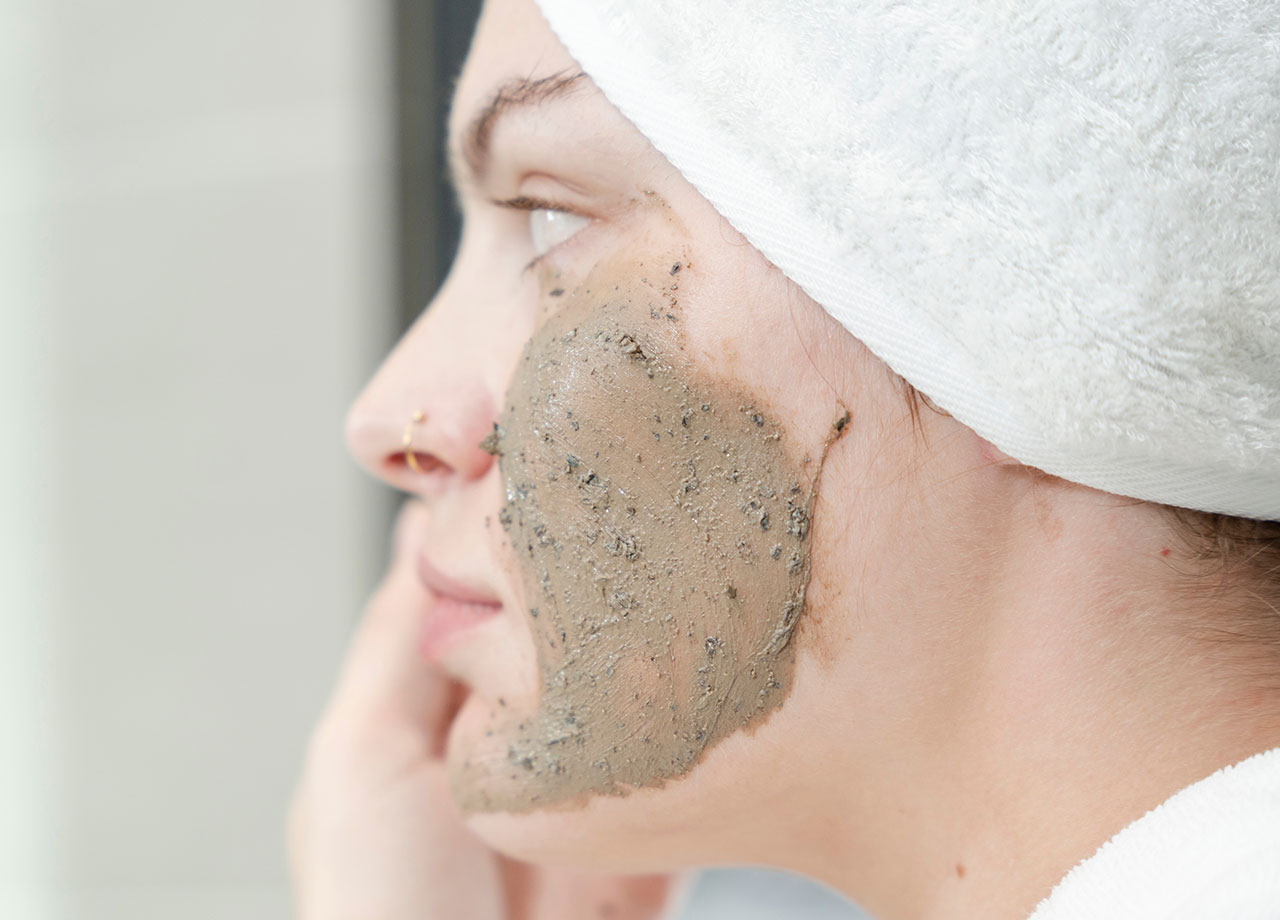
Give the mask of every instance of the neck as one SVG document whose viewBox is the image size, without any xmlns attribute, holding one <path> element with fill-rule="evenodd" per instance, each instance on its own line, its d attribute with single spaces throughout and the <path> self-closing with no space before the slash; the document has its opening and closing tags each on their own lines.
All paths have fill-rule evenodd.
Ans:
<svg viewBox="0 0 1280 920">
<path fill-rule="evenodd" d="M 954 633 L 934 622 L 933 641 L 916 648 L 921 682 L 866 693 L 866 679 L 853 681 L 850 699 L 863 704 L 831 715 L 851 734 L 831 729 L 821 797 L 776 837 L 789 868 L 818 878 L 849 895 L 881 920 L 1024 920 L 1072 866 L 1091 855 L 1111 836 L 1180 789 L 1254 753 L 1280 745 L 1280 694 L 1256 689 L 1258 666 L 1242 667 L 1228 646 L 1192 642 L 1172 595 L 1141 588 L 1159 546 L 1146 555 L 1123 528 L 1100 531 L 1087 519 L 1074 535 L 1070 527 L 1013 543 L 1027 548 L 987 588 L 980 621 Z M 869 717 L 897 704 L 897 713 Z M 810 679 L 831 682 L 831 674 L 815 674 Z"/>
</svg>

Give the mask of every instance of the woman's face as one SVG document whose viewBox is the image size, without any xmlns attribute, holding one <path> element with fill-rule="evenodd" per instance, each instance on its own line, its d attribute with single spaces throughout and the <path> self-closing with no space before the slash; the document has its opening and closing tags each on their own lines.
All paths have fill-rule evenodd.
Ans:
<svg viewBox="0 0 1280 920">
<path fill-rule="evenodd" d="M 433 599 L 425 618 L 425 652 L 470 691 L 449 733 L 447 755 L 456 798 L 482 837 L 514 854 L 642 869 L 762 855 L 768 846 L 742 838 L 763 811 L 775 813 L 779 835 L 803 810 L 836 724 L 849 728 L 849 706 L 878 706 L 877 715 L 851 719 L 870 740 L 906 675 L 894 647 L 868 649 L 852 622 L 872 619 L 892 597 L 927 589 L 930 570 L 906 580 L 876 561 L 911 555 L 932 513 L 912 476 L 923 464 L 902 392 L 891 374 L 741 238 L 599 93 L 555 39 L 530 0 L 492 0 L 486 6 L 454 103 L 450 145 L 466 225 L 455 265 L 435 301 L 406 335 L 353 408 L 348 429 L 354 453 L 375 474 L 427 500 L 432 512 L 421 566 Z M 927 461 L 973 464 L 977 440 L 953 439 Z"/>
</svg>

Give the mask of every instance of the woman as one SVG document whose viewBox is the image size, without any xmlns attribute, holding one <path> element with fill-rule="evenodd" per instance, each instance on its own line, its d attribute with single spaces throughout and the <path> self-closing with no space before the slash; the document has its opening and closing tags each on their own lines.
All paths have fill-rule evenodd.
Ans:
<svg viewBox="0 0 1280 920">
<path fill-rule="evenodd" d="M 1280 525 L 1280 336 L 1277 16 L 1263 4 L 923 3 L 696 5 L 489 0 L 455 97 L 450 148 L 466 229 L 449 281 L 352 408 L 348 441 L 366 469 L 409 494 L 388 578 L 371 603 L 309 757 L 294 811 L 292 850 L 301 917 L 653 917 L 673 901 L 672 872 L 718 862 L 775 865 L 827 881 L 880 917 L 1265 916 L 1280 894 Z"/>
</svg>

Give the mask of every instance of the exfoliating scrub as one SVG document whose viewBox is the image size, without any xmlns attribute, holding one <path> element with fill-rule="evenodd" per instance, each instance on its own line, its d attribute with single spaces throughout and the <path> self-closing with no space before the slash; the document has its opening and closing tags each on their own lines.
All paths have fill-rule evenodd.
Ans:
<svg viewBox="0 0 1280 920">
<path fill-rule="evenodd" d="M 505 757 L 473 756 L 454 765 L 454 795 L 468 811 L 523 811 L 656 785 L 684 774 L 718 741 L 765 718 L 786 697 L 794 670 L 796 636 L 810 575 L 810 539 L 821 461 L 849 418 L 843 415 L 813 457 L 788 440 L 788 431 L 761 401 L 694 365 L 682 348 L 678 263 L 666 263 L 656 284 L 644 280 L 552 290 L 556 308 L 526 344 L 496 430 L 483 446 L 498 456 L 506 497 L 500 518 L 522 572 L 527 616 L 537 650 L 540 686 L 536 711 L 495 710 L 486 733 L 504 743 Z"/>
</svg>

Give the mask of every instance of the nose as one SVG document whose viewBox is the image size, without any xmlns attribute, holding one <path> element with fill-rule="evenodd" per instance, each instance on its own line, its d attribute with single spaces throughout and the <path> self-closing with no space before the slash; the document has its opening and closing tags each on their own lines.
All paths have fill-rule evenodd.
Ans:
<svg viewBox="0 0 1280 920">
<path fill-rule="evenodd" d="M 396 488 L 429 498 L 456 484 L 482 478 L 493 467 L 493 457 L 480 444 L 493 431 L 501 383 L 496 373 L 492 335 L 486 341 L 480 330 L 486 325 L 474 311 L 451 309 L 450 282 L 438 297 L 402 338 L 351 407 L 347 417 L 345 432 L 349 450 L 364 469 Z"/>
</svg>

